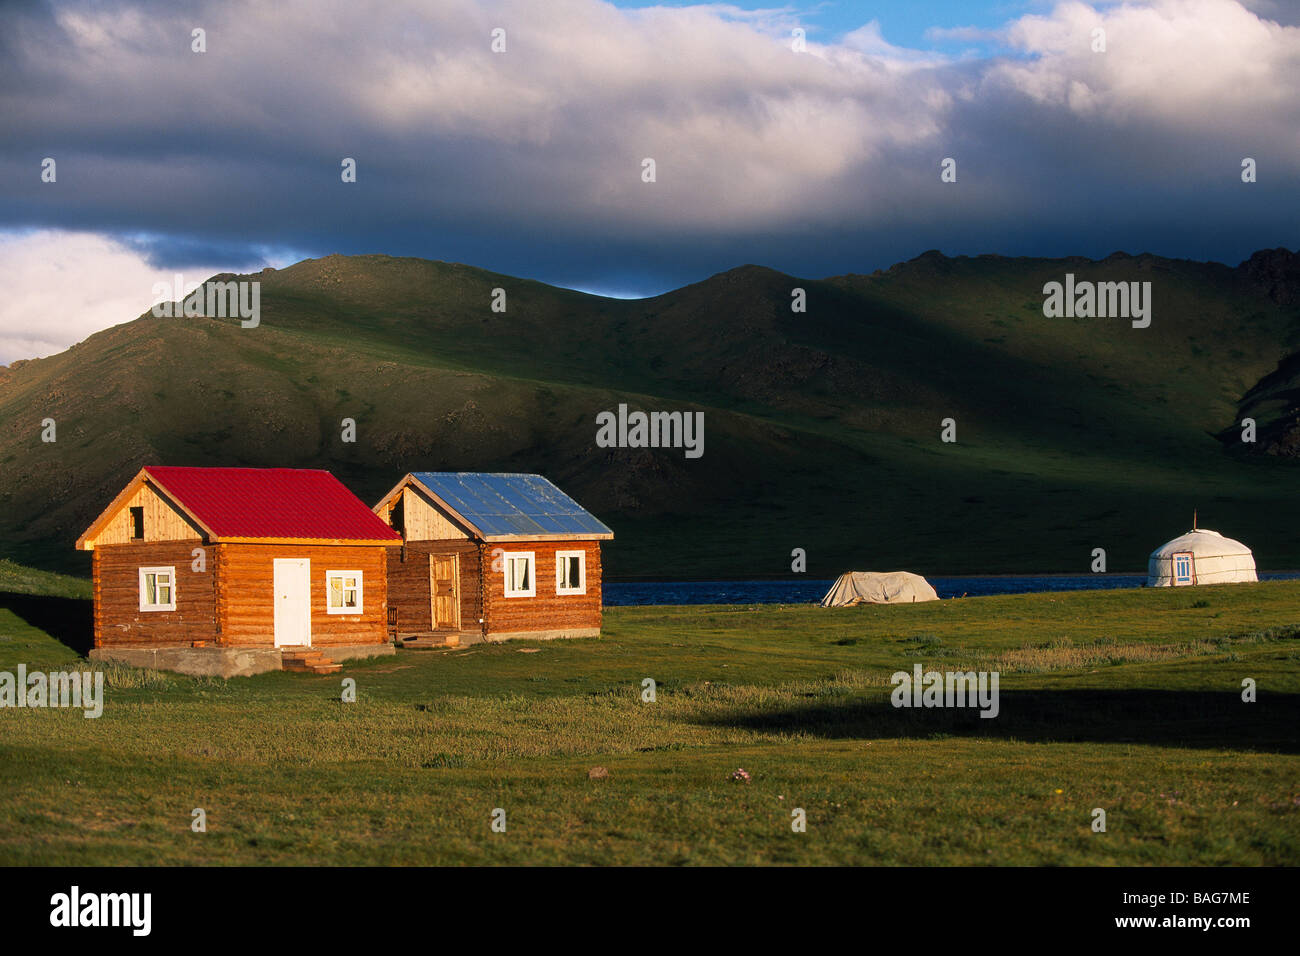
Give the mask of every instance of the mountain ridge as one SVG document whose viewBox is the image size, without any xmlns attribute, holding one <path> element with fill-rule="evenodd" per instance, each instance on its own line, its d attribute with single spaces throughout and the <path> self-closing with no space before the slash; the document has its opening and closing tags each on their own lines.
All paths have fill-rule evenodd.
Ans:
<svg viewBox="0 0 1300 956">
<path fill-rule="evenodd" d="M 612 577 L 752 577 L 788 574 L 792 549 L 806 548 L 810 572 L 823 575 L 878 562 L 930 573 L 1060 571 L 1088 567 L 1089 542 L 1111 542 L 1112 570 L 1133 569 L 1199 505 L 1258 536 L 1262 558 L 1300 567 L 1300 551 L 1276 529 L 1278 512 L 1289 513 L 1290 461 L 1232 445 L 1231 432 L 1244 398 L 1300 345 L 1299 255 L 1284 249 L 1259 251 L 1237 267 L 1114 252 L 1104 260 L 945 256 L 933 250 L 882 271 L 807 280 L 751 263 L 646 299 L 614 299 L 452 263 L 384 255 L 310 258 L 282 269 L 214 277 L 262 282 L 262 323 L 246 330 L 233 320 L 140 318 L 92 335 L 63 353 L 0 369 L 0 555 L 55 569 L 80 568 L 69 542 L 140 465 L 147 463 L 281 465 L 330 468 L 368 501 L 408 470 L 514 470 L 545 473 L 616 529 L 608 561 Z M 1042 286 L 1069 268 L 1084 278 L 1154 282 L 1155 322 L 1144 331 L 1110 320 L 1050 320 L 1042 317 Z M 594 415 L 621 402 L 648 409 L 704 411 L 706 455 L 695 463 L 670 450 L 596 447 Z M 58 422 L 58 442 L 41 443 L 38 424 L 49 416 Z M 356 446 L 338 440 L 345 416 L 357 421 Z M 957 419 L 957 443 L 940 442 L 940 421 Z M 794 288 L 805 289 L 807 313 L 790 311 Z M 490 310 L 493 288 L 506 289 L 506 312 Z"/>
</svg>

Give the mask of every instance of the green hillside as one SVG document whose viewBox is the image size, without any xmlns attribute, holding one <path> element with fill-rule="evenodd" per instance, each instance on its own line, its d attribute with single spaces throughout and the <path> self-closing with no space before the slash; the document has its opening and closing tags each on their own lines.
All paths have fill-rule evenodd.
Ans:
<svg viewBox="0 0 1300 956">
<path fill-rule="evenodd" d="M 139 467 L 149 463 L 326 467 L 371 503 L 408 470 L 515 470 L 546 473 L 616 530 L 606 565 L 611 577 L 751 577 L 788 575 L 792 548 L 807 549 L 810 575 L 900 567 L 927 573 L 1087 571 L 1093 547 L 1106 548 L 1111 571 L 1142 569 L 1150 549 L 1189 526 L 1190 516 L 1252 544 L 1262 569 L 1300 568 L 1294 461 L 1233 445 L 1239 402 L 1300 345 L 1297 255 L 1277 249 L 1238 267 L 1118 254 L 1102 261 L 946 257 L 932 252 L 882 272 L 811 281 L 748 265 L 652 299 L 616 301 L 448 263 L 380 256 L 328 257 L 261 274 L 261 325 L 243 330 L 235 320 L 142 318 L 97 334 L 59 355 L 0 370 L 0 554 L 37 566 L 84 573 L 88 560 L 71 550 L 74 539 Z M 594 417 L 622 402 L 645 410 L 704 410 L 705 454 L 692 461 L 679 450 L 599 448 Z M 1044 318 L 1042 286 L 1068 272 L 1085 281 L 1152 281 L 1153 322 L 1142 330 L 1119 318 Z M 940 421 L 957 420 L 957 443 L 940 442 Z M 343 418 L 357 420 L 357 442 L 340 441 Z M 807 312 L 791 312 L 791 291 L 806 289 Z M 45 418 L 57 421 L 57 442 L 40 441 Z M 490 310 L 494 288 L 506 289 L 507 311 Z"/>
</svg>

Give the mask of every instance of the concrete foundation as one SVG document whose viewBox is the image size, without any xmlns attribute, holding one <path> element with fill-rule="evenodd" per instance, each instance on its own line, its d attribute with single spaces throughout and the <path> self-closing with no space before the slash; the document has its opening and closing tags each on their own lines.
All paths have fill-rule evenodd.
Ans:
<svg viewBox="0 0 1300 956">
<path fill-rule="evenodd" d="M 396 651 L 395 645 L 387 642 L 382 644 L 345 645 L 333 646 L 314 646 L 313 649 L 318 650 L 327 657 L 335 661 L 343 661 L 353 659 L 394 655 Z"/>
<path fill-rule="evenodd" d="M 167 647 L 112 646 L 91 649 L 88 657 L 94 661 L 117 662 L 130 666 L 181 673 L 188 676 L 238 677 L 282 670 L 282 649 L 273 647 L 204 647 L 176 646 Z M 393 644 L 348 645 L 315 648 L 335 661 L 367 657 L 392 655 L 396 652 Z"/>
<path fill-rule="evenodd" d="M 587 638 L 600 636 L 600 628 L 562 628 L 556 629 L 533 631 L 490 633 L 486 636 L 489 642 L 502 642 L 510 640 L 547 640 L 573 638 Z"/>
</svg>

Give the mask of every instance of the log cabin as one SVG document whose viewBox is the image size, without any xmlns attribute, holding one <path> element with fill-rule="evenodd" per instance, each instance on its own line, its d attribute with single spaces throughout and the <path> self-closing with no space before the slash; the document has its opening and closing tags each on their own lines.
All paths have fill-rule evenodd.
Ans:
<svg viewBox="0 0 1300 956">
<path fill-rule="evenodd" d="M 601 623 L 601 542 L 613 539 L 613 532 L 543 476 L 523 474 L 417 472 L 408 474 L 373 508 L 377 515 L 403 537 L 403 547 L 388 551 L 390 617 L 400 644 L 411 647 L 451 645 L 503 640 L 599 636 Z"/>
<path fill-rule="evenodd" d="M 317 470 L 145 466 L 79 538 L 75 547 L 92 552 L 93 602 L 93 658 L 199 675 L 237 676 L 282 669 L 331 673 L 340 670 L 339 659 L 393 653 L 387 626 L 387 551 L 401 549 L 401 538 L 328 472 Z"/>
</svg>

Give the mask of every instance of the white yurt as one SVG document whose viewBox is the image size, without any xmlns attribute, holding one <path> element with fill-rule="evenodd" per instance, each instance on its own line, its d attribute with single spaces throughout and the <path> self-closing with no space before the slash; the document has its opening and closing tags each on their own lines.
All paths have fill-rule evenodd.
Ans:
<svg viewBox="0 0 1300 956">
<path fill-rule="evenodd" d="M 1252 552 L 1246 545 L 1212 530 L 1196 528 L 1168 542 L 1152 553 L 1149 559 L 1147 587 L 1181 586 L 1257 581 L 1256 567 Z"/>
<path fill-rule="evenodd" d="M 821 602 L 821 607 L 846 607 L 869 603 L 882 604 L 911 603 L 938 600 L 937 592 L 922 576 L 907 572 L 849 572 L 839 576 Z"/>
</svg>

